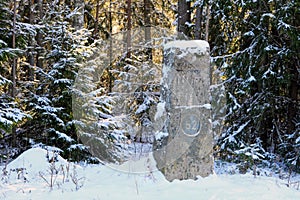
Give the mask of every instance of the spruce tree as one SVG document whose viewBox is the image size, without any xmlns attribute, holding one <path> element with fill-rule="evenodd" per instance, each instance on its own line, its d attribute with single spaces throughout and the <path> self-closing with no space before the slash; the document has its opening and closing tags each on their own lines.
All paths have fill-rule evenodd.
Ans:
<svg viewBox="0 0 300 200">
<path fill-rule="evenodd" d="M 214 18 L 213 29 L 213 44 L 212 53 L 217 64 L 224 73 L 225 81 L 227 88 L 227 114 L 226 129 L 220 140 L 221 150 L 239 157 L 245 157 L 250 160 L 267 159 L 272 160 L 276 155 L 280 155 L 283 159 L 287 159 L 287 155 L 290 155 L 288 162 L 298 167 L 299 159 L 299 147 L 297 129 L 299 118 L 299 90 L 295 88 L 299 81 L 299 73 L 296 69 L 299 62 L 298 37 L 297 18 L 299 18 L 298 3 L 293 1 L 225 1 L 214 5 L 212 9 Z M 285 154 L 288 148 L 291 154 Z"/>
<path fill-rule="evenodd" d="M 30 117 L 23 110 L 20 105 L 19 100 L 17 88 L 17 80 L 16 69 L 17 59 L 22 53 L 21 49 L 24 47 L 25 38 L 19 33 L 22 32 L 22 28 L 18 22 L 19 16 L 16 12 L 12 12 L 8 7 L 9 1 L 1 0 L 0 3 L 0 63 L 1 66 L 0 71 L 0 136 L 5 138 L 3 141 L 7 143 L 3 146 L 8 146 L 12 145 L 17 147 L 17 153 L 21 147 L 17 145 L 17 141 L 16 128 L 22 123 L 25 118 Z M 13 77 L 12 70 L 15 66 L 14 75 Z M 15 14 L 15 21 L 13 22 L 13 18 L 13 14 Z M 14 62 L 14 67 L 9 64 Z M 17 10 L 17 4 L 15 4 L 15 10 Z"/>
</svg>

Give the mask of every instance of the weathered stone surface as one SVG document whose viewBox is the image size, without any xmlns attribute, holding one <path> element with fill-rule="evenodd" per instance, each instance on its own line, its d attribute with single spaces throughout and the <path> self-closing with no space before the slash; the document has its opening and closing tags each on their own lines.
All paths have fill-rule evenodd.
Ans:
<svg viewBox="0 0 300 200">
<path fill-rule="evenodd" d="M 164 53 L 164 57 L 163 76 L 161 94 L 161 101 L 165 103 L 165 116 L 164 125 L 165 129 L 168 133 L 168 136 L 159 141 L 156 141 L 154 148 L 154 156 L 158 167 L 169 181 L 176 179 L 196 179 L 197 176 L 205 177 L 212 173 L 213 169 L 213 158 L 212 154 L 213 146 L 213 135 L 211 130 L 210 115 L 210 104 L 209 100 L 210 94 L 209 90 L 211 79 L 210 73 L 209 52 L 209 46 L 206 41 L 177 41 L 169 43 L 165 46 Z"/>
</svg>

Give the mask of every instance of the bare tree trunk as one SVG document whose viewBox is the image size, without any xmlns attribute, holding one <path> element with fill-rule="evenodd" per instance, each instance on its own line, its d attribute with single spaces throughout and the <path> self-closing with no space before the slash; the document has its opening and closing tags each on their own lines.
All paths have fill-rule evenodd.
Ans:
<svg viewBox="0 0 300 200">
<path fill-rule="evenodd" d="M 109 68 L 107 68 L 108 78 L 109 76 L 108 84 L 109 82 L 108 91 L 110 94 L 112 91 L 112 77 L 113 79 L 110 69 L 111 69 L 112 61 L 113 63 L 112 55 L 113 57 L 112 52 L 113 54 L 112 49 L 112 44 L 113 46 L 112 39 L 112 1 L 110 0 L 109 3 L 109 30 L 110 36 L 109 40 L 110 38 L 109 44 L 110 42 L 109 46 L 110 44 L 109 53 Z"/>
<path fill-rule="evenodd" d="M 11 97 L 14 99 L 16 95 L 16 77 L 17 59 L 14 55 L 13 60 L 13 61 L 11 69 L 11 79 L 12 83 L 11 90 Z M 12 41 L 12 48 L 15 49 L 16 47 L 16 22 L 17 8 L 16 10 L 17 4 L 17 0 L 14 0 L 13 3 L 13 24 Z M 13 125 L 12 130 L 12 146 L 16 146 L 16 129 L 15 125 Z"/>
<path fill-rule="evenodd" d="M 195 39 L 201 39 L 201 29 L 202 23 L 203 7 L 203 3 L 202 5 L 198 5 L 196 9 L 196 14 L 195 29 Z"/>
<path fill-rule="evenodd" d="M 210 5 L 207 5 L 207 10 L 206 14 L 207 12 L 206 25 L 206 29 L 205 34 L 206 32 L 205 36 L 205 40 L 208 41 L 209 37 L 209 27 L 210 13 Z"/>
<path fill-rule="evenodd" d="M 44 45 L 43 44 L 42 39 L 43 41 L 43 36 L 42 31 L 38 30 L 37 33 L 36 37 L 37 45 L 37 59 L 36 57 L 37 63 L 37 67 L 41 69 L 43 69 L 43 64 L 42 53 L 43 49 L 42 51 Z M 43 0 L 37 0 L 38 12 L 39 23 L 40 21 L 41 23 L 41 21 L 43 17 Z"/>
<path fill-rule="evenodd" d="M 29 61 L 28 78 L 29 81 L 34 81 L 34 51 L 33 47 L 34 43 L 33 38 L 30 38 L 29 46 L 30 46 L 28 59 Z M 34 24 L 34 4 L 33 0 L 29 0 L 29 22 L 30 24 Z"/>
<path fill-rule="evenodd" d="M 150 4 L 150 0 L 144 0 L 144 17 L 145 35 L 145 42 L 147 46 L 146 48 L 146 52 L 147 58 L 149 61 L 152 60 L 152 51 L 151 47 L 149 47 L 151 39 L 151 21 L 150 17 L 151 11 Z"/>
<path fill-rule="evenodd" d="M 288 110 L 288 132 L 291 133 L 294 129 L 296 132 L 296 126 L 295 126 L 298 119 L 296 119 L 299 111 L 299 106 L 300 98 L 299 100 L 300 94 L 300 86 L 299 88 L 300 80 L 300 74 L 299 67 L 300 61 L 298 56 L 295 56 L 290 67 L 291 80 L 289 88 L 288 87 L 289 93 L 288 91 L 290 99 L 291 97 L 291 102 L 289 103 Z M 294 19 L 290 19 L 294 22 L 292 23 L 294 27 L 300 27 L 300 21 L 296 19 L 296 14 Z"/>
<path fill-rule="evenodd" d="M 97 4 L 96 7 L 96 12 L 95 21 L 95 25 L 93 33 L 94 38 L 97 39 L 99 38 L 98 30 L 99 22 L 99 16 L 100 4 L 100 0 L 97 0 L 96 3 Z"/>
<path fill-rule="evenodd" d="M 290 133 L 295 130 L 295 123 L 297 115 L 297 108 L 299 104 L 296 102 L 299 102 L 299 98 L 298 97 L 300 93 L 299 87 L 299 78 L 300 76 L 298 70 L 297 71 L 296 60 L 295 63 L 291 68 L 290 73 L 292 76 L 290 85 L 288 89 L 289 90 L 288 95 L 290 97 L 291 101 L 288 105 L 288 125 L 287 129 L 289 133 Z"/>
<path fill-rule="evenodd" d="M 190 36 L 189 30 L 189 26 L 188 25 L 191 21 L 190 4 L 190 2 L 185 0 L 178 0 L 178 22 L 177 29 L 179 34 L 182 34 L 186 36 Z"/>
<path fill-rule="evenodd" d="M 131 8 L 131 0 L 127 0 L 127 29 L 126 46 L 126 57 L 129 58 L 131 57 L 131 34 L 132 24 L 131 19 L 132 15 Z"/>
</svg>

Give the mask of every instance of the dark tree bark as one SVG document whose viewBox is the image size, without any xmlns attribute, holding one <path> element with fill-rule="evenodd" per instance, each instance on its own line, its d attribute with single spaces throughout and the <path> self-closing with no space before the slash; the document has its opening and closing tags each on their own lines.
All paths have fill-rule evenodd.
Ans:
<svg viewBox="0 0 300 200">
<path fill-rule="evenodd" d="M 131 4 L 131 0 L 127 0 L 127 28 L 126 45 L 126 57 L 129 58 L 131 57 L 131 35 L 132 23 L 131 19 L 132 17 Z"/>
<path fill-rule="evenodd" d="M 186 36 L 190 36 L 189 25 L 191 22 L 190 2 L 189 2 L 185 0 L 178 0 L 178 17 L 177 15 L 178 22 L 177 29 L 179 34 L 182 34 Z"/>
<path fill-rule="evenodd" d="M 37 33 L 36 37 L 37 47 L 37 56 L 36 61 L 37 59 L 37 64 L 36 64 L 38 68 L 43 69 L 43 61 L 42 57 L 43 47 L 43 35 L 41 30 L 38 30 Z M 38 9 L 38 22 L 41 22 L 42 19 L 44 14 L 43 13 L 43 0 L 36 0 L 37 5 Z"/>
<path fill-rule="evenodd" d="M 291 77 L 289 89 L 289 94 L 288 94 L 291 100 L 291 101 L 288 108 L 288 118 L 289 116 L 288 123 L 288 131 L 290 134 L 293 130 L 297 129 L 296 128 L 295 124 L 297 120 L 299 120 L 299 113 L 300 91 L 299 87 L 300 83 L 300 72 L 299 67 L 300 69 L 300 63 L 299 50 L 295 44 L 294 48 L 296 51 L 294 52 L 298 52 L 298 56 L 294 56 L 293 60 L 290 65 L 290 71 Z M 297 18 L 297 14 L 295 13 L 296 14 L 292 17 L 290 19 L 294 27 L 300 27 L 300 22 Z"/>
<path fill-rule="evenodd" d="M 11 69 L 11 83 L 12 81 L 11 90 L 11 97 L 14 99 L 16 96 L 16 83 L 17 59 L 15 55 L 13 58 L 13 61 Z M 17 0 L 14 0 L 13 3 L 13 27 L 12 36 L 12 48 L 15 49 L 16 47 L 16 24 L 17 6 Z M 17 126 L 13 125 L 12 130 L 12 146 L 15 147 L 16 145 L 16 127 Z"/>
<path fill-rule="evenodd" d="M 93 33 L 93 37 L 96 39 L 100 38 L 99 37 L 99 32 L 98 34 L 99 28 L 98 30 L 99 22 L 99 16 L 100 4 L 100 0 L 97 0 L 96 3 L 96 12 L 95 21 L 95 25 Z"/>
<path fill-rule="evenodd" d="M 299 100 L 298 96 L 300 96 L 299 91 L 299 77 L 300 77 L 299 73 L 297 69 L 296 63 L 295 62 L 290 71 L 291 77 L 290 85 L 288 89 L 289 90 L 288 95 L 290 99 L 290 102 L 288 106 L 288 125 L 287 129 L 290 134 L 293 130 L 295 130 L 295 124 L 296 120 L 297 112 L 299 112 Z"/>
<path fill-rule="evenodd" d="M 203 12 L 203 3 L 202 5 L 198 5 L 196 9 L 196 14 L 195 29 L 195 39 L 201 39 L 201 29 Z"/>
<path fill-rule="evenodd" d="M 112 39 L 112 25 L 113 27 L 112 20 L 112 1 L 110 0 L 109 3 L 109 32 L 110 36 L 109 41 L 110 45 L 109 52 L 109 67 L 107 68 L 108 78 L 109 78 L 108 83 L 109 84 L 108 87 L 108 92 L 111 93 L 112 91 L 112 79 L 113 79 L 111 71 L 110 71 L 113 60 L 113 54 L 112 50 L 113 46 Z"/>
<path fill-rule="evenodd" d="M 206 9 L 207 9 L 206 13 L 207 17 L 206 15 L 206 20 L 205 35 L 205 40 L 208 41 L 209 39 L 209 27 L 210 13 L 210 5 L 207 5 Z"/>
<path fill-rule="evenodd" d="M 151 40 L 151 33 L 150 28 L 151 24 L 150 15 L 151 13 L 150 0 L 144 0 L 144 26 L 146 27 L 145 32 L 145 40 L 146 42 Z"/>
<path fill-rule="evenodd" d="M 30 38 L 29 43 L 30 48 L 29 51 L 28 59 L 29 63 L 28 74 L 28 80 L 30 81 L 34 81 L 34 68 L 35 62 L 34 55 L 34 51 L 33 46 L 34 48 L 34 42 L 33 38 Z M 33 0 L 29 0 L 29 22 L 30 24 L 34 24 L 34 4 Z"/>
<path fill-rule="evenodd" d="M 145 34 L 145 42 L 147 46 L 146 51 L 147 58 L 148 60 L 152 60 L 152 51 L 150 47 L 148 46 L 150 45 L 149 43 L 151 40 L 151 22 L 150 15 L 151 13 L 150 0 L 144 0 L 144 18 Z"/>
</svg>

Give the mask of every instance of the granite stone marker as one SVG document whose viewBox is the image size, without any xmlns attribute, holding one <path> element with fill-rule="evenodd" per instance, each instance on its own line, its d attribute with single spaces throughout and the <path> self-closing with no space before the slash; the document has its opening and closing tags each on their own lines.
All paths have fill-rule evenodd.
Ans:
<svg viewBox="0 0 300 200">
<path fill-rule="evenodd" d="M 163 130 L 161 130 L 163 137 L 158 137 L 154 144 L 154 150 L 153 154 L 156 161 L 158 169 L 164 174 L 167 180 L 171 181 L 175 179 L 195 179 L 199 176 L 205 177 L 213 172 L 213 134 L 211 130 L 210 115 L 211 110 L 210 101 L 210 85 L 211 81 L 210 68 L 209 45 L 206 41 L 198 40 L 185 41 L 174 41 L 165 45 L 164 50 L 164 56 L 163 73 L 160 102 L 158 107 L 163 110 L 163 114 L 155 117 L 163 119 Z M 162 113 L 161 109 L 158 113 Z"/>
</svg>

